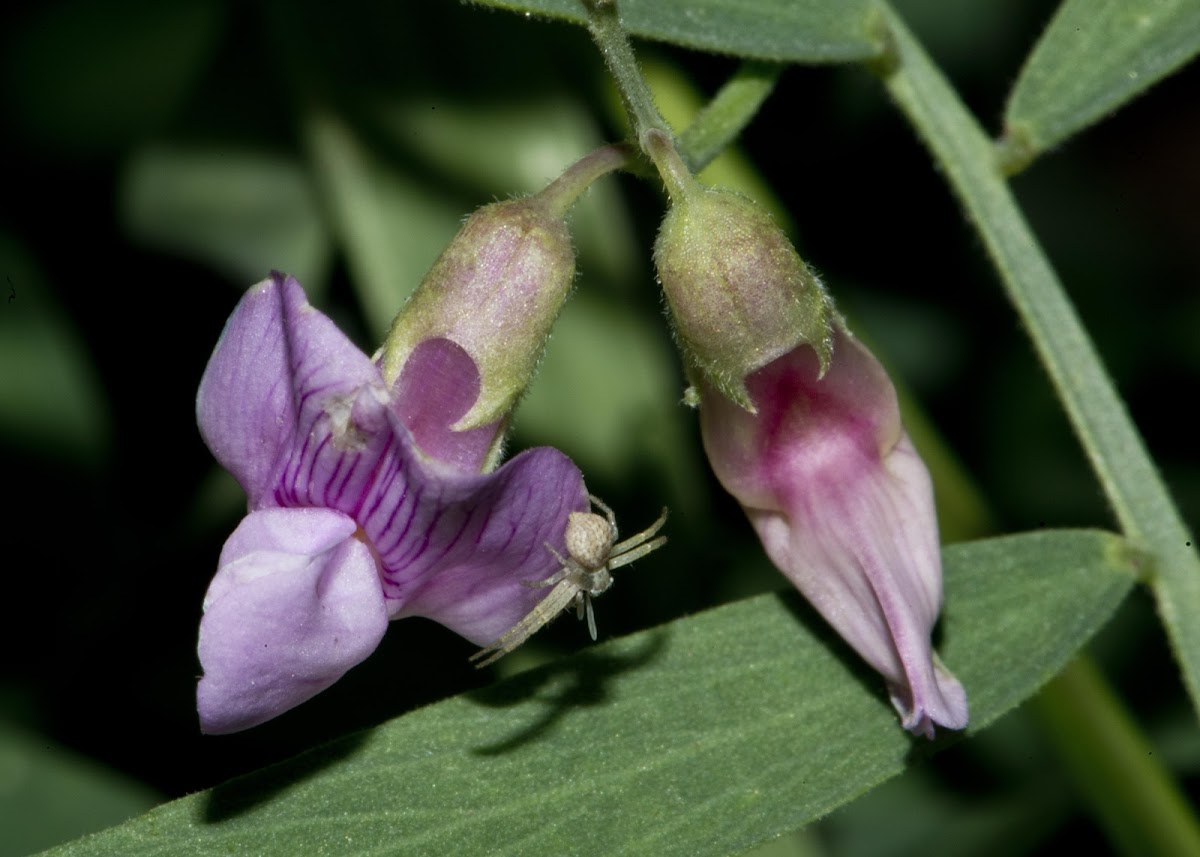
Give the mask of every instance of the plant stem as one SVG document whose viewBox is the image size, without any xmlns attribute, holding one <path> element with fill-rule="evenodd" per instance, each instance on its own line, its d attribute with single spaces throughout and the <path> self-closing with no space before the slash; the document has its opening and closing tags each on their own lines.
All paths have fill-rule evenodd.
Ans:
<svg viewBox="0 0 1200 857">
<path fill-rule="evenodd" d="M 657 110 L 652 95 L 638 66 L 626 33 L 620 21 L 615 0 L 582 0 L 588 15 L 588 29 L 602 55 L 619 91 L 632 124 L 635 138 L 640 140 L 646 131 L 657 129 L 671 137 L 670 129 Z"/>
<path fill-rule="evenodd" d="M 1106 373 L 1097 352 L 1040 246 L 1030 231 L 996 163 L 994 146 L 953 90 L 894 13 L 884 11 L 897 57 L 884 79 L 893 98 L 931 150 L 982 239 L 1021 318 L 1123 530 L 1136 546 L 1150 550 L 1155 560 L 1145 571 L 1195 710 L 1200 711 L 1200 602 L 1200 562 L 1191 537 L 1160 477 L 1127 410 Z"/>
<path fill-rule="evenodd" d="M 658 129 L 649 129 L 639 139 L 642 149 L 654 163 L 666 187 L 671 201 L 677 202 L 699 186 L 688 167 L 674 145 L 669 135 Z"/>
<path fill-rule="evenodd" d="M 577 200 L 595 181 L 613 171 L 626 168 L 630 165 L 634 154 L 628 144 L 607 144 L 602 146 L 575 162 L 537 195 L 553 216 L 563 218 Z"/>
<path fill-rule="evenodd" d="M 1150 580 L 1194 704 L 1200 709 L 1200 624 L 1180 621 L 1182 616 L 1200 616 L 1200 565 L 1188 534 L 1097 354 L 1063 289 L 1017 207 L 997 165 L 992 144 L 951 87 L 894 13 L 884 10 L 895 53 L 883 76 L 891 95 L 929 147 L 980 234 L 1027 329 L 1126 533 L 1154 549 L 1160 564 Z M 1036 696 L 1035 709 L 1098 819 L 1120 845 L 1132 854 L 1200 854 L 1200 828 L 1172 778 L 1157 760 L 1124 707 L 1089 660 L 1083 656 Z"/>
<path fill-rule="evenodd" d="M 1151 748 L 1093 663 L 1086 657 L 1074 661 L 1033 700 L 1033 711 L 1052 740 L 1076 786 L 1087 798 L 1099 823 L 1107 830 L 1112 841 L 1128 855 L 1200 855 L 1200 828 L 1178 789 L 1155 757 Z"/>
</svg>

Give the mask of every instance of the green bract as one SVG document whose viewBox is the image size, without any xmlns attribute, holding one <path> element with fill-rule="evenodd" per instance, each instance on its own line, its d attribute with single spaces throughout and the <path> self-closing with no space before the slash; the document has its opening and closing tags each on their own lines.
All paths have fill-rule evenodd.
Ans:
<svg viewBox="0 0 1200 857">
<path fill-rule="evenodd" d="M 746 376 L 802 344 L 812 345 L 819 357 L 822 374 L 827 367 L 832 353 L 831 305 L 818 278 L 807 267 L 785 235 L 765 211 L 750 200 L 730 191 L 702 187 L 694 182 L 676 197 L 662 224 L 655 247 L 655 263 L 670 307 L 675 333 L 687 360 L 715 389 L 748 410 L 756 410 L 743 383 Z"/>
<path fill-rule="evenodd" d="M 486 425 L 505 417 L 530 382 L 552 325 L 570 289 L 574 273 L 574 253 L 565 221 L 539 196 L 487 205 L 473 213 L 433 266 L 413 296 L 395 320 L 384 347 L 382 366 L 385 380 L 395 381 L 416 344 L 432 338 L 448 338 L 462 347 L 479 367 L 481 390 L 475 404 L 454 428 L 459 431 Z"/>
</svg>

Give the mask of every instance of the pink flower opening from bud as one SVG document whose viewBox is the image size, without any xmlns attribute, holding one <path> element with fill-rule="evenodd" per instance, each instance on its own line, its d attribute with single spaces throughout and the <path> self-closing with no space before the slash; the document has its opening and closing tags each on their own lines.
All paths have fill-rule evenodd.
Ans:
<svg viewBox="0 0 1200 857">
<path fill-rule="evenodd" d="M 933 738 L 935 725 L 962 730 L 969 720 L 965 690 L 932 651 L 930 636 L 942 604 L 942 570 L 931 480 L 902 426 L 894 388 L 880 364 L 861 343 L 835 323 L 833 359 L 829 370 L 820 378 L 818 356 L 811 346 L 800 346 L 748 376 L 745 382 L 758 412 L 753 415 L 708 387 L 702 388 L 701 425 L 705 449 L 720 483 L 742 504 L 769 557 L 832 626 L 887 682 L 891 699 L 907 731 Z"/>
</svg>

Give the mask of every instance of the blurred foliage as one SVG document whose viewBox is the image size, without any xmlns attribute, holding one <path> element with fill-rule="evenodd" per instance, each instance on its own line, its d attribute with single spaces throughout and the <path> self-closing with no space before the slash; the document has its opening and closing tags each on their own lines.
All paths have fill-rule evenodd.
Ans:
<svg viewBox="0 0 1200 857">
<path fill-rule="evenodd" d="M 600 63 L 580 28 L 454 4 L 172 2 L 61 0 L 0 11 L 4 215 L 0 225 L 0 438 L 10 585 L 3 600 L 0 717 L 22 713 L 10 747 L 48 784 L 62 760 L 37 748 L 59 744 L 95 762 L 88 774 L 116 803 L 63 803 L 60 819 L 20 810 L 34 848 L 117 820 L 156 793 L 176 797 L 485 682 L 465 661 L 472 647 L 430 622 L 398 622 L 372 658 L 311 703 L 243 736 L 199 737 L 193 708 L 195 627 L 220 546 L 240 512 L 238 491 L 216 471 L 193 426 L 195 384 L 239 292 L 273 268 L 290 269 L 367 352 L 466 212 L 494 198 L 531 191 L 597 142 L 621 136 Z M 792 222 L 799 247 L 912 395 L 989 503 L 991 524 L 1001 529 L 1113 525 L 1095 482 L 970 230 L 920 146 L 861 67 L 790 67 L 717 180 L 741 173 L 753 195 L 768 187 Z M 625 575 L 599 605 L 602 633 L 618 635 L 780 584 L 736 507 L 708 475 L 657 295 L 648 251 L 663 204 L 654 185 L 621 178 L 596 187 L 574 217 L 582 274 L 535 385 L 517 416 L 515 447 L 552 442 L 579 459 L 594 489 L 629 521 L 650 520 L 665 501 L 674 508 L 669 550 Z M 1189 68 L 1031 167 L 1013 187 L 1099 345 L 1188 521 L 1200 518 L 1200 461 L 1185 407 L 1200 378 L 1200 271 L 1195 200 L 1200 192 L 1197 68 Z M 853 804 L 772 853 L 1050 853 L 1067 842 L 1104 854 L 1106 847 L 1022 711 Z M 1054 9 L 1041 0 L 895 3 L 977 113 L 998 135 L 1007 92 Z M 1195 728 L 1150 608 L 1133 598 L 1094 649 L 1108 673 L 1192 796 L 1200 798 Z M 642 50 L 667 106 L 692 111 L 735 70 L 732 60 L 649 43 Z M 558 622 L 529 644 L 530 658 L 585 642 L 576 623 Z M 118 800 L 130 777 L 140 798 Z"/>
<path fill-rule="evenodd" d="M 100 766 L 88 759 L 53 745 L 47 739 L 0 720 L 0 829 L 6 831 L 0 841 L 0 856 L 20 857 L 81 835 L 119 823 L 148 810 L 161 800 L 151 790 L 115 771 Z"/>
</svg>

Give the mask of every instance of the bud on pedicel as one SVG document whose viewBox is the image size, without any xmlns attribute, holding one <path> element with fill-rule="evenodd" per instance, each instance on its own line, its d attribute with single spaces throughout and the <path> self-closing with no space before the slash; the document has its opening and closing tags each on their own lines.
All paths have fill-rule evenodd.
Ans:
<svg viewBox="0 0 1200 857">
<path fill-rule="evenodd" d="M 381 362 L 384 380 L 393 385 L 419 344 L 434 339 L 448 339 L 463 349 L 475 363 L 480 375 L 480 392 L 472 407 L 451 429 L 462 432 L 504 420 L 530 382 L 552 326 L 570 290 L 574 274 L 575 256 L 565 219 L 569 208 L 594 180 L 626 164 L 630 155 L 624 146 L 604 146 L 574 164 L 544 190 L 530 197 L 485 205 L 470 216 L 396 318 L 382 350 Z"/>
<path fill-rule="evenodd" d="M 715 390 L 753 413 L 756 408 L 743 382 L 748 375 L 801 345 L 810 345 L 818 355 L 822 374 L 828 366 L 832 351 L 831 305 L 821 284 L 765 210 L 732 191 L 702 187 L 690 175 L 664 133 L 651 130 L 644 142 L 667 182 L 673 200 L 655 243 L 655 264 L 671 310 L 677 339 L 686 359 Z"/>
<path fill-rule="evenodd" d="M 382 368 L 384 377 L 390 384 L 398 377 L 407 359 L 420 343 L 435 338 L 449 339 L 463 348 L 475 362 L 480 374 L 480 396 L 453 428 L 460 431 L 491 424 L 506 416 L 529 383 L 552 325 L 570 289 L 574 273 L 574 252 L 564 219 L 538 196 L 489 204 L 475 211 L 445 250 L 395 320 L 383 350 Z"/>
</svg>

